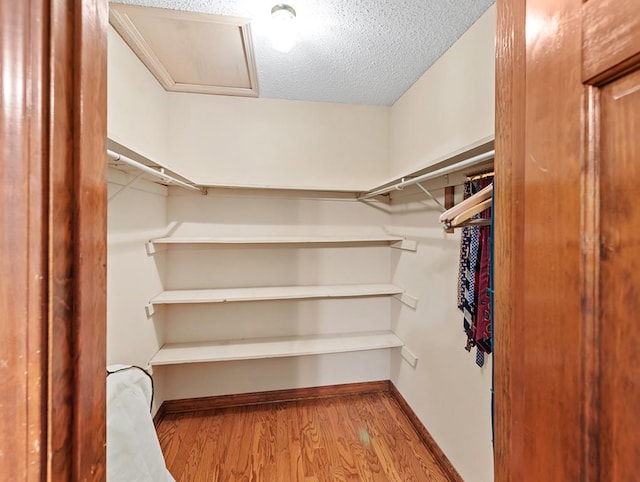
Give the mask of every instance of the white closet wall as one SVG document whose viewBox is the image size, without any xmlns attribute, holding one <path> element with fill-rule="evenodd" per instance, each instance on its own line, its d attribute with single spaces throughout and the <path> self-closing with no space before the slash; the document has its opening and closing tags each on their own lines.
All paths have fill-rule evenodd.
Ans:
<svg viewBox="0 0 640 482">
<path fill-rule="evenodd" d="M 392 250 L 387 243 L 333 245 L 281 244 L 249 245 L 173 245 L 164 252 L 167 257 L 166 287 L 170 289 L 192 289 L 205 286 L 223 288 L 374 283 L 389 283 Z M 282 192 L 218 190 L 204 196 L 173 188 L 167 204 L 171 236 L 260 237 L 378 233 L 390 219 L 387 211 L 374 209 L 343 195 L 305 195 Z M 389 330 L 391 306 L 400 302 L 386 297 L 286 300 L 163 306 L 158 311 L 165 312 L 164 327 L 167 343 L 272 337 L 319 335 Z M 390 362 L 388 349 L 349 353 L 190 365 L 158 366 L 154 371 L 165 373 L 166 396 L 170 399 L 389 379 Z"/>
<path fill-rule="evenodd" d="M 167 93 L 111 26 L 108 31 L 108 59 L 107 132 L 108 138 L 133 150 L 137 153 L 164 165 L 172 167 L 167 156 L 169 135 L 169 114 Z"/>
<path fill-rule="evenodd" d="M 143 318 L 145 305 L 162 290 L 171 289 L 389 282 L 390 245 L 251 247 L 206 249 L 190 246 L 170 246 L 149 257 L 143 250 L 148 239 L 165 235 L 260 236 L 307 234 L 315 236 L 350 233 L 371 234 L 389 222 L 388 212 L 372 209 L 353 200 L 309 195 L 309 199 L 283 191 L 271 198 L 268 191 L 248 195 L 227 189 L 204 196 L 172 189 L 164 231 L 152 233 L 138 227 L 157 218 L 128 223 L 131 250 L 139 258 L 135 261 L 111 252 L 112 278 L 110 300 L 119 309 L 110 311 L 108 321 L 114 362 L 146 365 L 161 344 L 174 342 L 211 341 L 253 337 L 295 336 L 389 330 L 391 298 L 381 297 L 206 304 L 195 306 L 158 306 L 150 319 Z M 165 93 L 112 28 L 109 37 L 109 138 L 200 183 L 217 183 L 363 190 L 388 176 L 388 132 L 389 108 Z M 384 379 L 389 379 L 389 350 L 371 350 L 354 353 L 310 356 L 274 360 L 156 367 L 156 388 L 164 393 L 157 399 L 178 398 Z M 109 219 L 136 219 L 157 208 L 155 197 L 126 202 L 135 192 L 131 189 L 112 202 Z M 137 276 L 134 265 L 152 265 L 158 262 L 154 280 Z M 134 330 L 146 331 L 148 338 L 144 343 L 135 333 L 127 332 L 123 312 L 135 318 Z M 129 292 L 145 291 L 133 302 Z"/>
<path fill-rule="evenodd" d="M 107 277 L 107 363 L 137 365 L 144 368 L 163 343 L 162 324 L 150 322 L 144 309 L 149 300 L 161 291 L 164 277 L 165 256 L 161 253 L 153 259 L 146 254 L 145 243 L 151 238 L 166 234 L 168 188 L 141 178 L 128 188 L 117 194 L 108 202 Z M 168 130 L 168 117 L 166 93 L 150 73 L 114 30 L 110 27 L 108 41 L 108 137 L 142 155 L 159 162 L 166 162 Z M 131 176 L 109 168 L 108 193 L 110 197 L 131 180 Z M 164 400 L 161 381 L 155 376 L 154 413 Z M 159 312 L 157 319 L 162 320 L 163 314 Z"/>
<path fill-rule="evenodd" d="M 158 350 L 164 340 L 162 320 L 164 315 L 159 312 L 156 324 L 150 322 L 144 310 L 148 300 L 162 290 L 166 257 L 161 253 L 154 259 L 147 256 L 145 249 L 146 240 L 166 233 L 167 217 L 167 188 L 144 180 L 138 180 L 135 185 L 117 194 L 108 204 L 107 273 L 107 364 L 127 364 L 147 367 L 149 360 Z M 131 179 L 127 176 L 110 168 L 108 190 L 110 197 Z M 162 384 L 156 383 L 155 410 L 164 399 L 161 394 Z"/>
<path fill-rule="evenodd" d="M 170 153 L 172 159 L 180 159 L 180 168 L 185 175 L 206 185 L 213 184 L 291 186 L 324 188 L 328 187 L 349 190 L 363 190 L 384 180 L 389 176 L 389 107 L 339 104 L 312 102 L 170 93 L 168 97 L 170 109 Z"/>
<path fill-rule="evenodd" d="M 398 355 L 392 358 L 391 379 L 464 479 L 476 482 L 489 482 L 493 480 L 491 415 L 491 367 L 493 355 L 485 357 L 485 367 L 479 368 L 475 363 L 475 348 L 471 353 L 465 352 L 466 337 L 463 331 L 462 313 L 457 309 L 456 289 L 458 276 L 460 233 L 446 234 L 438 224 L 439 209 L 422 192 L 412 189 L 394 197 L 392 231 L 418 240 L 418 250 L 409 257 L 403 252 L 393 253 L 394 282 L 402 285 L 420 299 L 416 311 L 402 305 L 392 306 L 392 327 L 399 337 L 408 341 L 407 347 L 420 359 L 415 369 L 409 366 Z M 424 185 L 444 203 L 442 184 L 436 181 Z"/>
<path fill-rule="evenodd" d="M 392 358 L 391 379 L 465 480 L 476 482 L 493 481 L 493 458 L 491 436 L 491 366 L 493 355 L 486 357 L 486 365 L 482 369 L 475 365 L 475 349 L 471 354 L 465 351 L 466 338 L 462 328 L 462 316 L 457 307 L 456 294 L 460 233 L 445 234 L 438 221 L 439 211 L 437 205 L 414 186 L 402 192 L 393 192 L 391 233 L 419 241 L 417 253 L 397 251 L 392 254 L 393 282 L 402 286 L 420 299 L 416 311 L 399 304 L 392 307 L 392 327 L 399 337 L 408 341 L 408 346 L 419 358 L 417 368 L 409 367 L 398 355 Z M 407 171 L 422 159 L 434 159 L 493 134 L 494 120 L 494 68 L 495 7 L 491 7 L 461 38 L 392 108 L 392 156 L 394 172 Z M 425 184 L 443 202 L 443 188 L 447 180 L 442 178 Z M 460 184 L 464 176 L 449 177 L 448 184 Z M 461 199 L 462 188 L 458 186 L 457 193 Z"/>
<path fill-rule="evenodd" d="M 494 134 L 495 102 L 495 43 L 496 9 L 493 5 L 472 26 L 391 108 L 390 161 L 391 176 L 400 176 L 429 165 L 462 149 L 492 138 Z"/>
</svg>

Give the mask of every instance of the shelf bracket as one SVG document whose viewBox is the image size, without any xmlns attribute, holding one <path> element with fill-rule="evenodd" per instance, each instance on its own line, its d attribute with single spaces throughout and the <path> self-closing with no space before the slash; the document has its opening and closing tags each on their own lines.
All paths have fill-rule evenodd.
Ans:
<svg viewBox="0 0 640 482">
<path fill-rule="evenodd" d="M 108 202 L 112 201 L 114 198 L 129 188 L 136 182 L 144 176 L 146 174 L 143 172 L 138 174 L 138 175 L 134 177 L 125 184 L 120 187 L 117 191 L 111 194 L 108 198 Z"/>
<path fill-rule="evenodd" d="M 406 345 L 401 347 L 401 355 L 406 362 L 414 368 L 416 368 L 418 362 L 418 358 Z"/>
<path fill-rule="evenodd" d="M 415 184 L 436 203 L 442 212 L 444 212 L 447 210 L 443 204 L 433 195 L 427 189 L 423 187 L 421 183 L 420 184 L 419 182 Z"/>
<path fill-rule="evenodd" d="M 153 241 L 149 241 L 145 243 L 145 249 L 148 256 L 152 256 L 167 249 L 167 245 L 163 245 L 157 246 Z"/>
<path fill-rule="evenodd" d="M 145 311 L 148 318 L 150 318 L 155 314 L 155 310 L 154 305 L 150 303 L 145 306 Z"/>
<path fill-rule="evenodd" d="M 412 296 L 406 293 L 403 293 L 399 294 L 393 295 L 393 298 L 399 301 L 413 309 L 416 309 L 417 307 L 418 302 L 418 298 Z"/>
<path fill-rule="evenodd" d="M 417 251 L 417 241 L 413 240 L 411 240 L 403 239 L 403 240 L 391 243 L 391 247 L 394 248 L 409 251 L 413 251 L 413 252 Z"/>
<path fill-rule="evenodd" d="M 155 245 L 152 241 L 149 241 L 145 243 L 145 248 L 148 256 L 149 255 L 150 256 L 156 253 L 157 251 Z"/>
</svg>

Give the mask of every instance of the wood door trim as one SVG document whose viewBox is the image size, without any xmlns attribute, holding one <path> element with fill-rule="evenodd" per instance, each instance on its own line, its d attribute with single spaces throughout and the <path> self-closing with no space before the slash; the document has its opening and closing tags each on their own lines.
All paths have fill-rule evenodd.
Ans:
<svg viewBox="0 0 640 482">
<path fill-rule="evenodd" d="M 600 195 L 597 201 L 601 210 L 597 232 L 600 256 L 594 292 L 598 315 L 594 320 L 594 330 L 599 335 L 594 346 L 595 355 L 599 357 L 599 375 L 595 382 L 599 389 L 598 410 L 599 420 L 599 480 L 636 480 L 640 423 L 637 416 L 637 407 L 640 403 L 640 387 L 638 383 L 638 364 L 637 347 L 640 340 L 635 316 L 639 307 L 637 294 L 640 281 L 640 266 L 637 247 L 637 226 L 640 219 L 640 209 L 633 203 L 637 177 L 640 173 L 637 160 L 640 155 L 640 137 L 636 134 L 640 128 L 640 70 L 636 70 L 598 90 L 599 110 L 594 116 L 596 120 L 595 133 L 599 138 L 598 168 Z M 635 33 L 640 40 L 640 30 Z M 636 12 L 640 15 L 640 3 Z"/>
<path fill-rule="evenodd" d="M 640 63 L 640 36 L 631 34 L 640 30 L 640 18 L 637 14 L 637 0 L 590 0 L 582 5 L 583 46 L 583 58 L 582 62 L 583 80 L 593 83 L 601 83 L 603 77 L 614 77 L 627 70 L 632 66 Z"/>
<path fill-rule="evenodd" d="M 105 385 L 106 363 L 106 63 L 107 3 L 101 0 L 77 2 L 66 0 L 50 3 L 51 16 L 50 129 L 50 190 L 51 208 L 49 214 L 50 311 L 49 346 L 50 373 L 49 388 L 49 470 L 55 480 L 104 480 L 106 476 L 106 389 Z"/>
<path fill-rule="evenodd" d="M 599 148 L 599 88 L 587 87 L 587 92 L 585 96 L 586 130 L 582 171 L 581 188 L 582 210 L 581 229 L 582 233 L 581 254 L 582 259 L 580 276 L 582 280 L 581 295 L 583 344 L 582 363 L 582 378 L 581 383 L 584 388 L 584 398 L 581 409 L 582 425 L 582 443 L 581 466 L 583 480 L 599 480 L 599 414 L 600 410 L 599 393 L 599 319 L 600 315 L 599 298 L 600 225 L 599 194 L 600 177 L 599 166 L 600 155 Z"/>
<path fill-rule="evenodd" d="M 73 159 L 73 73 L 68 66 L 73 64 L 73 22 L 65 2 L 50 4 L 50 54 L 53 61 L 48 75 L 50 80 L 49 101 L 49 146 L 50 150 L 49 169 L 50 210 L 47 217 L 50 238 L 48 245 L 48 260 L 51 276 L 48 289 L 50 310 L 48 337 L 49 365 L 49 388 L 48 405 L 49 427 L 48 450 L 50 454 L 48 472 L 63 480 L 72 480 L 73 468 L 73 425 L 70 421 L 73 417 L 74 384 L 73 349 L 73 263 L 72 256 L 74 247 L 73 230 L 73 180 L 72 163 L 68 161 Z"/>
<path fill-rule="evenodd" d="M 73 42 L 75 48 L 74 77 L 74 192 L 74 281 L 73 285 L 74 303 L 74 348 L 75 390 L 74 419 L 75 477 L 103 480 L 106 476 L 106 304 L 107 180 L 106 138 L 107 126 L 107 48 L 108 4 L 105 0 L 70 2 L 77 18 Z"/>
<path fill-rule="evenodd" d="M 154 419 L 156 426 L 164 416 L 168 414 L 237 407 L 268 404 L 299 400 L 324 398 L 337 396 L 352 395 L 389 391 L 390 380 L 377 381 L 303 388 L 247 393 L 185 399 L 169 400 L 163 402 Z"/>
<path fill-rule="evenodd" d="M 47 147 L 46 98 L 39 88 L 41 80 L 46 74 L 48 32 L 46 7 L 38 2 L 1 2 L 0 7 L 0 64 L 3 76 L 2 89 L 6 93 L 0 113 L 0 181 L 3 187 L 0 191 L 0 323 L 0 376 L 4 387 L 0 392 L 0 463 L 4 480 L 44 480 L 45 462 L 38 448 L 46 446 L 47 352 L 46 348 L 47 296 L 46 252 L 42 247 L 47 245 L 46 214 L 47 207 L 46 172 Z"/>
<path fill-rule="evenodd" d="M 0 195 L 0 295 L 0 346 L 2 379 L 9 381 L 0 395 L 0 443 L 2 474 L 8 480 L 105 481 L 105 421 L 106 221 L 106 55 L 107 3 L 102 0 L 34 0 L 27 2 L 5 2 L 0 5 L 0 54 L 3 76 L 4 105 L 0 112 L 0 145 L 2 149 L 0 180 L 4 187 Z"/>
<path fill-rule="evenodd" d="M 608 393 L 602 390 L 602 377 L 607 377 L 602 362 L 602 339 L 603 295 L 601 281 L 601 268 L 603 235 L 600 216 L 601 198 L 600 194 L 602 161 L 601 156 L 601 131 L 603 127 L 601 117 L 601 88 L 638 69 L 640 65 L 640 20 L 637 3 L 632 1 L 591 0 L 583 5 L 582 17 L 583 39 L 582 45 L 583 61 L 583 81 L 588 84 L 585 88 L 585 123 L 584 130 L 585 154 L 582 169 L 582 241 L 581 245 L 582 267 L 582 288 L 581 292 L 583 324 L 582 383 L 585 398 L 582 402 L 582 479 L 587 480 L 599 480 L 611 472 L 610 460 L 603 454 L 602 447 L 608 447 L 606 411 L 602 404 Z"/>
<path fill-rule="evenodd" d="M 496 212 L 495 259 L 495 480 L 500 481 L 545 480 L 598 480 L 612 473 L 600 448 L 607 445 L 605 397 L 614 391 L 602 388 L 605 365 L 616 351 L 601 352 L 604 335 L 602 285 L 600 280 L 601 246 L 600 192 L 601 186 L 599 88 L 640 66 L 640 19 L 637 0 L 534 0 L 530 1 L 498 0 L 495 191 Z"/>
<path fill-rule="evenodd" d="M 522 420 L 522 406 L 518 402 L 516 389 L 519 385 L 523 364 L 523 342 L 519 335 L 522 331 L 523 309 L 521 266 L 523 262 L 522 249 L 524 237 L 523 203 L 514 201 L 524 188 L 525 116 L 525 80 L 526 76 L 525 53 L 525 2 L 498 0 L 497 5 L 496 85 L 496 147 L 494 188 L 495 218 L 494 275 L 495 279 L 494 324 L 495 328 L 494 391 L 494 472 L 496 481 L 517 481 L 524 480 L 522 461 L 524 446 L 517 432 Z"/>
</svg>

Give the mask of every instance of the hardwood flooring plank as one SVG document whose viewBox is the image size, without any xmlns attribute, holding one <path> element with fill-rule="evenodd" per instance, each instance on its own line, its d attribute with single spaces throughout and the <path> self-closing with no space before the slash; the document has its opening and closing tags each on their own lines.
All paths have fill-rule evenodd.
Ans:
<svg viewBox="0 0 640 482">
<path fill-rule="evenodd" d="M 201 419 L 201 430 L 204 435 L 205 439 L 202 451 L 199 458 L 194 476 L 194 480 L 218 480 L 217 467 L 209 463 L 219 451 L 224 451 L 224 442 L 220 435 L 222 422 L 222 417 L 202 417 Z"/>
<path fill-rule="evenodd" d="M 362 482 L 447 482 L 447 478 L 403 411 L 391 394 L 387 392 L 374 393 L 226 408 L 204 411 L 166 414 L 157 426 L 158 434 L 168 467 L 178 482 Z"/>
<path fill-rule="evenodd" d="M 290 452 L 289 467 L 288 473 L 290 478 L 282 480 L 305 480 L 304 471 L 304 465 L 303 448 L 301 438 L 302 430 L 300 420 L 297 414 L 298 405 L 293 401 L 284 412 L 284 419 L 287 426 L 287 435 L 291 448 Z M 284 451 L 286 448 L 287 440 L 284 440 Z"/>
<path fill-rule="evenodd" d="M 216 452 L 215 448 L 219 439 L 217 430 L 215 430 L 215 426 L 220 423 L 220 419 L 213 419 L 200 412 L 197 416 L 193 417 L 191 424 L 195 429 L 196 435 L 191 444 L 188 456 L 186 460 L 183 473 L 180 480 L 205 480 L 211 470 L 210 464 L 203 463 L 205 454 L 213 454 Z"/>
<path fill-rule="evenodd" d="M 401 469 L 402 480 L 406 482 L 427 480 L 442 481 L 447 481 L 446 477 L 431 473 L 430 468 L 437 464 L 436 460 L 424 445 L 410 443 L 419 436 L 409 421 L 402 412 L 400 407 L 392 396 L 388 395 L 380 398 L 380 403 L 376 405 L 377 415 L 380 422 L 377 427 L 373 427 L 375 431 L 374 437 L 376 441 L 384 440 L 386 444 L 385 448 L 389 448 L 392 459 L 390 463 Z M 412 474 L 418 474 L 417 478 Z"/>
<path fill-rule="evenodd" d="M 161 425 L 157 423 L 156 429 L 160 444 L 163 449 L 163 452 L 167 465 L 173 464 L 179 448 L 179 438 L 176 433 L 178 425 L 178 417 L 175 418 L 164 420 L 166 422 Z"/>
<path fill-rule="evenodd" d="M 253 437 L 250 436 L 254 418 L 254 414 L 256 409 L 242 408 L 239 414 L 240 416 L 237 422 L 231 428 L 232 435 L 229 440 L 229 454 L 227 458 L 228 464 L 227 463 L 228 470 L 231 476 L 230 481 L 241 480 L 249 480 L 251 456 L 253 449 Z"/>
<path fill-rule="evenodd" d="M 177 427 L 182 430 L 176 430 L 176 434 L 178 435 L 178 444 L 174 459 L 172 463 L 175 467 L 179 468 L 179 472 L 175 472 L 175 474 L 179 480 L 190 480 L 188 474 L 190 470 L 188 463 L 192 448 L 195 443 L 199 433 L 199 419 L 196 417 L 189 417 L 184 419 L 183 425 L 177 420 Z"/>
<path fill-rule="evenodd" d="M 322 421 L 321 428 L 323 435 L 327 442 L 327 448 L 329 452 L 329 457 L 331 461 L 330 471 L 332 480 L 347 482 L 358 480 L 355 461 L 349 448 L 349 444 L 347 438 L 350 434 L 346 433 L 346 421 L 341 418 L 341 411 L 337 409 L 337 403 L 332 403 L 326 400 L 321 403 L 322 408 L 321 412 L 326 414 Z M 355 439 L 355 432 L 350 436 Z"/>
<path fill-rule="evenodd" d="M 258 425 L 254 433 L 254 446 L 258 448 L 257 453 L 254 453 L 254 464 L 255 469 L 254 473 L 257 480 L 278 480 L 276 461 L 277 457 L 277 448 L 276 444 L 277 434 L 277 414 L 273 407 L 263 407 L 258 413 Z"/>
<path fill-rule="evenodd" d="M 372 447 L 370 438 L 372 423 L 363 404 L 363 400 L 368 397 L 365 395 L 362 397 L 355 397 L 347 407 L 350 418 L 355 422 L 357 433 L 357 438 L 351 445 L 353 451 L 356 459 L 360 474 L 363 479 L 368 481 L 379 482 L 389 481 L 385 474 L 378 457 L 375 453 Z"/>
</svg>

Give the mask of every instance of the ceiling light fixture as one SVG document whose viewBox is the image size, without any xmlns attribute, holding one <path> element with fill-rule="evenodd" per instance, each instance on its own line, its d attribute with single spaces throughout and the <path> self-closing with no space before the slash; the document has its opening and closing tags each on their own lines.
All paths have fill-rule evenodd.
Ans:
<svg viewBox="0 0 640 482">
<path fill-rule="evenodd" d="M 294 8 L 289 5 L 285 4 L 278 4 L 273 7 L 271 11 L 271 15 L 275 18 L 288 19 L 294 19 L 296 16 L 296 12 Z"/>
<path fill-rule="evenodd" d="M 295 22 L 296 12 L 292 6 L 280 3 L 273 6 L 271 10 L 272 24 L 272 31 L 271 35 L 273 48 L 277 50 L 285 53 L 290 51 L 296 41 L 297 34 Z"/>
</svg>

